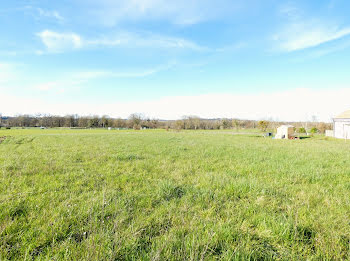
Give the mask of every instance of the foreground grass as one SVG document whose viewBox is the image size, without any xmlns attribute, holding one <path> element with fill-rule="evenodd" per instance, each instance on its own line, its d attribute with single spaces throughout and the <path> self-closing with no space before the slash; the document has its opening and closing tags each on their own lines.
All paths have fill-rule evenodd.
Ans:
<svg viewBox="0 0 350 261">
<path fill-rule="evenodd" d="M 322 259 L 350 259 L 350 144 L 339 140 L 316 138 L 293 141 L 273 140 L 253 135 L 233 135 L 229 132 L 193 131 L 176 132 L 154 131 L 56 130 L 0 130 L 0 136 L 8 136 L 0 145 L 0 260 L 17 259 L 66 260 L 210 260 L 277 259 L 281 260 Z"/>
</svg>

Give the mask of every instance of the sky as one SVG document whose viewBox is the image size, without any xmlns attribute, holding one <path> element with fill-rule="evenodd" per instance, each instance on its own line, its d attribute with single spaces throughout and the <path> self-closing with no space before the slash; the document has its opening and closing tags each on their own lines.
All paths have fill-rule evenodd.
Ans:
<svg viewBox="0 0 350 261">
<path fill-rule="evenodd" d="M 331 121 L 332 117 L 350 108 L 350 15 L 350 2 L 346 0 L 283 1 L 279 0 L 149 0 L 5 0 L 0 4 L 0 114 L 9 116 L 21 114 L 56 114 L 105 115 L 125 118 L 132 113 L 142 113 L 148 117 L 162 119 L 177 119 L 187 115 L 194 115 L 206 118 L 235 118 L 260 120 L 301 121 L 316 119 L 323 121 Z"/>
</svg>

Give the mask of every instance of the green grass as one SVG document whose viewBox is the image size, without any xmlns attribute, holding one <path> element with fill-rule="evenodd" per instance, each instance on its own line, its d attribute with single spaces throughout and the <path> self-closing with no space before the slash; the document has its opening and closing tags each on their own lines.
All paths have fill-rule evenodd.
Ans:
<svg viewBox="0 0 350 261">
<path fill-rule="evenodd" d="M 0 145 L 0 260 L 229 260 L 319 260 L 350 259 L 350 142 L 321 137 L 292 141 L 264 138 L 255 134 L 245 135 L 235 135 L 227 131 L 185 131 L 181 132 L 151 131 L 61 130 L 0 130 L 0 137 L 7 137 Z"/>
</svg>

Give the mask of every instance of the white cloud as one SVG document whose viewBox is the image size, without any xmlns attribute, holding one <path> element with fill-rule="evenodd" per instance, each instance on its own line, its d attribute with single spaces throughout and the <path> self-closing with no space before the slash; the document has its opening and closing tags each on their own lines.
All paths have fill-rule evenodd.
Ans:
<svg viewBox="0 0 350 261">
<path fill-rule="evenodd" d="M 345 40 L 338 43 L 334 44 L 330 46 L 326 46 L 318 48 L 307 53 L 309 54 L 305 55 L 304 53 L 301 57 L 298 57 L 294 59 L 293 60 L 297 62 L 304 61 L 308 59 L 313 59 L 317 58 L 336 52 L 343 50 L 350 47 L 350 41 L 348 40 L 345 41 Z"/>
<path fill-rule="evenodd" d="M 64 20 L 63 16 L 61 16 L 59 12 L 55 10 L 51 11 L 52 10 L 45 10 L 41 8 L 37 8 L 37 10 L 40 16 L 43 17 L 56 19 L 59 22 L 63 22 Z"/>
<path fill-rule="evenodd" d="M 74 113 L 85 115 L 90 114 L 109 115 L 113 117 L 127 117 L 130 113 L 139 112 L 151 117 L 166 119 L 178 119 L 185 115 L 197 115 L 204 118 L 233 117 L 245 119 L 261 119 L 272 118 L 280 120 L 298 121 L 299 120 L 310 120 L 314 114 L 319 120 L 328 121 L 335 115 L 350 108 L 348 97 L 350 97 L 350 88 L 334 90 L 323 90 L 297 89 L 272 93 L 240 94 L 227 93 L 217 94 L 210 94 L 195 96 L 189 96 L 167 97 L 141 102 L 121 102 L 97 104 L 90 104 L 83 101 L 72 103 L 67 103 L 63 100 L 59 101 L 57 98 L 55 102 L 49 102 L 31 97 L 5 96 L 0 106 L 0 110 L 3 114 L 12 115 L 19 113 L 35 114 L 36 113 L 47 113 L 64 115 Z"/>
<path fill-rule="evenodd" d="M 149 33 L 138 33 L 122 32 L 113 37 L 107 38 L 104 37 L 100 39 L 91 40 L 86 43 L 92 45 L 115 46 L 122 46 L 131 48 L 140 47 L 158 48 L 173 49 L 189 49 L 199 51 L 209 50 L 207 48 L 199 45 L 191 41 L 182 38 L 160 35 Z"/>
<path fill-rule="evenodd" d="M 286 23 L 282 24 L 280 31 L 273 36 L 273 40 L 277 43 L 279 50 L 290 52 L 319 46 L 332 41 L 343 38 L 350 35 L 350 26 L 343 26 L 343 27 L 336 23 L 335 19 L 327 19 L 322 20 L 317 18 L 310 17 L 301 10 L 294 6 L 287 4 L 280 8 L 279 12 L 282 18 L 286 19 Z"/>
<path fill-rule="evenodd" d="M 281 49 L 289 52 L 292 51 L 300 50 L 321 45 L 321 44 L 325 43 L 342 38 L 350 34 L 350 27 L 342 28 L 335 26 L 323 25 L 319 23 L 295 23 L 287 26 L 282 33 L 275 35 L 274 39 L 280 42 L 280 47 Z"/>
<path fill-rule="evenodd" d="M 100 46 L 105 47 L 116 47 L 118 46 L 126 48 L 138 48 L 142 47 L 151 48 L 174 49 L 188 49 L 198 51 L 210 50 L 208 48 L 201 46 L 191 41 L 181 38 L 158 35 L 147 33 L 138 34 L 126 32 L 120 33 L 112 37 L 102 37 L 95 39 L 85 39 L 81 36 L 75 33 L 60 33 L 46 30 L 36 34 L 38 35 L 44 44 L 49 52 L 61 52 L 67 50 L 71 50 L 83 48 L 95 48 Z M 43 54 L 43 51 L 37 51 L 36 54 Z"/>
<path fill-rule="evenodd" d="M 39 36 L 49 52 L 60 52 L 69 49 L 77 49 L 82 47 L 83 46 L 83 42 L 82 38 L 78 35 L 74 33 L 59 33 L 48 30 L 46 30 L 36 34 Z"/>
</svg>

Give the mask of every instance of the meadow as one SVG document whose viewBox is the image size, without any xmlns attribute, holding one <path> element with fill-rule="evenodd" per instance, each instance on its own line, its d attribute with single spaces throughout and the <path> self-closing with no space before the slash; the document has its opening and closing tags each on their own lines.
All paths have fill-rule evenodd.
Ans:
<svg viewBox="0 0 350 261">
<path fill-rule="evenodd" d="M 0 260 L 339 260 L 350 259 L 350 142 L 320 136 L 299 140 L 275 140 L 263 137 L 259 134 L 234 135 L 231 131 L 180 131 L 151 130 L 133 131 L 35 129 L 21 130 L 4 130 L 0 131 L 0 137 L 7 136 L 0 142 Z"/>
</svg>

